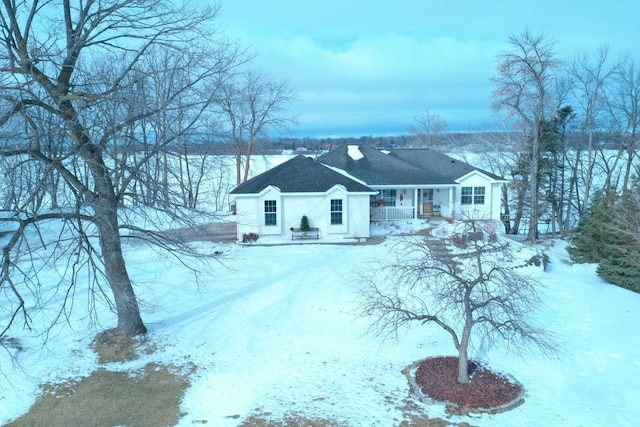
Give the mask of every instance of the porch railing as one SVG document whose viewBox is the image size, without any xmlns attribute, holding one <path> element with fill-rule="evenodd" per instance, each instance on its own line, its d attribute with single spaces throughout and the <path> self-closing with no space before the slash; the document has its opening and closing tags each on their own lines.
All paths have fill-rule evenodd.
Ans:
<svg viewBox="0 0 640 427">
<path fill-rule="evenodd" d="M 371 221 L 382 221 L 397 220 L 412 219 L 414 218 L 415 208 L 410 206 L 409 207 L 403 206 L 387 206 L 385 207 L 375 207 L 370 209 L 371 217 Z"/>
</svg>

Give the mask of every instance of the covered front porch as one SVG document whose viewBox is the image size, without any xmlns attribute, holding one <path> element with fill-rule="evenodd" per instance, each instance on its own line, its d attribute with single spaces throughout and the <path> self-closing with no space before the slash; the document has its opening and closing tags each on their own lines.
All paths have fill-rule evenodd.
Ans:
<svg viewBox="0 0 640 427">
<path fill-rule="evenodd" d="M 370 197 L 370 217 L 372 222 L 409 219 L 422 218 L 437 216 L 452 217 L 454 212 L 455 198 L 455 188 L 451 186 L 443 186 L 439 187 L 415 187 L 375 188 L 379 194 Z"/>
</svg>

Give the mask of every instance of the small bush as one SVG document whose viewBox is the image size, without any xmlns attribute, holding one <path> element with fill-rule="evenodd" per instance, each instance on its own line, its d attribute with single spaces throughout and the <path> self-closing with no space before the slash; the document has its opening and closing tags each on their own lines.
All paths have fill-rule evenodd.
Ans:
<svg viewBox="0 0 640 427">
<path fill-rule="evenodd" d="M 547 253 L 540 253 L 542 254 L 537 254 L 533 256 L 527 261 L 526 266 L 530 266 L 534 265 L 538 267 L 542 265 L 543 266 L 543 270 L 546 271 L 547 270 L 550 263 L 550 258 Z"/>
<path fill-rule="evenodd" d="M 242 243 L 251 243 L 255 242 L 259 239 L 259 235 L 255 233 L 245 233 L 244 235 L 243 233 Z"/>
<path fill-rule="evenodd" d="M 3 336 L 1 337 L 0 338 L 0 346 L 9 349 L 14 349 L 18 351 L 22 351 L 23 347 L 19 339 L 18 338 Z"/>
</svg>

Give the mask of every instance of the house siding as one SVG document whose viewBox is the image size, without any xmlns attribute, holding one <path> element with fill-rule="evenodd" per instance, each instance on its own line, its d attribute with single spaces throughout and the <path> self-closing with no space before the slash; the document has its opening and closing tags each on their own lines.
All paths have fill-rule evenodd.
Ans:
<svg viewBox="0 0 640 427">
<path fill-rule="evenodd" d="M 321 235 L 327 232 L 326 227 L 326 220 L 327 212 L 325 212 L 325 201 L 326 199 L 324 195 L 287 195 L 283 197 L 284 201 L 284 231 L 288 233 L 291 227 L 296 228 L 300 226 L 302 216 L 306 215 L 309 221 L 310 227 L 319 227 Z"/>
<path fill-rule="evenodd" d="M 282 234 L 283 226 L 283 221 L 282 221 L 285 204 L 281 193 L 271 187 L 257 197 L 236 197 L 237 232 L 238 240 L 242 240 L 243 235 L 249 233 L 256 233 L 263 236 L 278 235 Z M 267 200 L 276 200 L 276 225 L 265 225 L 264 217 L 264 202 Z"/>
<path fill-rule="evenodd" d="M 285 237 L 289 237 L 290 229 L 299 227 L 303 215 L 307 216 L 310 226 L 319 228 L 320 238 L 327 237 L 351 237 L 355 236 L 369 238 L 369 195 L 352 194 L 339 190 L 333 190 L 325 194 L 282 194 L 274 190 L 270 190 L 256 197 L 250 197 L 236 196 L 237 234 L 238 240 L 242 240 L 243 235 L 249 233 L 256 233 L 260 236 L 272 237 L 281 235 Z M 275 226 L 264 226 L 264 204 L 265 200 L 275 200 L 277 205 L 277 218 Z M 339 199 L 343 201 L 343 224 L 331 225 L 330 204 L 332 199 Z"/>
<path fill-rule="evenodd" d="M 370 224 L 369 201 L 369 195 L 351 195 L 349 198 L 349 208 L 347 212 L 349 228 L 347 231 L 348 236 L 352 237 L 356 236 L 366 238 L 370 237 Z"/>
<path fill-rule="evenodd" d="M 457 208 L 455 218 L 463 218 L 490 219 L 500 220 L 500 183 L 495 183 L 478 173 L 469 175 L 459 181 L 459 188 L 456 190 L 455 201 Z M 462 187 L 484 187 L 485 191 L 483 204 L 462 204 Z"/>
<path fill-rule="evenodd" d="M 235 201 L 236 205 L 237 239 L 241 241 L 244 234 L 251 233 L 261 233 L 261 226 L 260 219 L 263 217 L 259 214 L 259 210 L 260 199 L 256 198 L 236 197 Z"/>
</svg>

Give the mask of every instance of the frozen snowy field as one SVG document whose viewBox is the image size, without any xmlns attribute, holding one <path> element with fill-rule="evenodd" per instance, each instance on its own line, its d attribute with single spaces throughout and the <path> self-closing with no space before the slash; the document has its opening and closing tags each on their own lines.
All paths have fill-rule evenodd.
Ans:
<svg viewBox="0 0 640 427">
<path fill-rule="evenodd" d="M 399 407 L 408 399 L 408 386 L 401 370 L 414 361 L 428 356 L 456 354 L 449 337 L 434 327 L 416 327 L 401 334 L 397 343 L 383 342 L 366 334 L 367 320 L 356 316 L 357 302 L 353 286 L 356 275 L 373 258 L 382 258 L 390 249 L 393 237 L 378 245 L 297 245 L 244 247 L 233 244 L 200 243 L 205 250 L 225 252 L 225 268 L 214 263 L 195 283 L 193 274 L 170 258 L 162 258 L 148 247 L 131 245 L 126 247 L 132 277 L 140 284 L 137 288 L 149 333 L 149 341 L 157 346 L 157 350 L 134 361 L 108 365 L 111 370 L 134 370 L 152 361 L 180 366 L 192 363 L 199 367 L 183 400 L 182 409 L 187 415 L 178 424 L 186 427 L 207 419 L 208 426 L 233 426 L 255 410 L 280 414 L 292 411 L 314 417 L 330 418 L 354 426 L 395 426 L 403 420 Z M 487 361 L 493 369 L 510 373 L 526 387 L 526 403 L 511 411 L 495 415 L 453 416 L 450 421 L 483 426 L 636 426 L 640 421 L 640 345 L 637 331 L 640 320 L 640 295 L 604 283 L 595 274 L 595 265 L 568 265 L 564 242 L 558 241 L 548 250 L 553 264 L 541 278 L 548 287 L 544 293 L 547 305 L 539 321 L 549 325 L 564 341 L 563 351 L 552 361 L 533 354 L 523 360 L 505 354 L 502 348 L 477 345 L 472 354 Z M 0 425 L 24 413 L 35 400 L 41 382 L 87 375 L 98 367 L 95 354 L 87 349 L 96 329 L 113 326 L 114 316 L 101 308 L 98 325 L 88 329 L 80 294 L 73 327 L 57 326 L 44 348 L 40 336 L 21 338 L 24 349 L 16 354 L 22 368 L 12 365 L 5 353 L 0 354 Z M 431 417 L 444 417 L 444 407 L 423 405 Z M 388 233 L 380 227 L 375 234 Z"/>
</svg>

